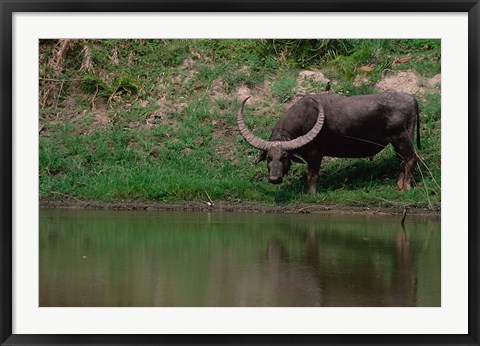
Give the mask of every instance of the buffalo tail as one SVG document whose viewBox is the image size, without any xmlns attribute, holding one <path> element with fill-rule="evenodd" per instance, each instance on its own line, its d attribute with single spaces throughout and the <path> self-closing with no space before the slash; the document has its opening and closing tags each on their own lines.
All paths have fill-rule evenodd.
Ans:
<svg viewBox="0 0 480 346">
<path fill-rule="evenodd" d="M 416 112 L 417 118 L 417 139 L 416 137 L 417 144 L 417 148 L 420 149 L 421 149 L 420 132 L 420 113 L 418 103 L 415 99 Z"/>
</svg>

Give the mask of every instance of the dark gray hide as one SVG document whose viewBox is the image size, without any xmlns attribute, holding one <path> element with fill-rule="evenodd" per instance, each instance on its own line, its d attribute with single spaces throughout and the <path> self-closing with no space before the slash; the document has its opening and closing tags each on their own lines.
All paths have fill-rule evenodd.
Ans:
<svg viewBox="0 0 480 346">
<path fill-rule="evenodd" d="M 268 141 L 264 141 L 252 135 L 245 126 L 243 120 L 243 112 L 244 100 L 237 114 L 237 123 L 242 136 L 253 146 L 263 151 L 257 161 L 268 160 L 269 181 L 273 183 L 281 183 L 284 175 L 289 171 L 291 160 L 298 161 L 300 156 L 308 165 L 308 192 L 315 195 L 320 165 L 324 156 L 348 158 L 373 157 L 391 142 L 401 163 L 402 169 L 396 185 L 401 190 L 411 189 L 410 181 L 411 173 L 418 159 L 413 143 L 415 124 L 417 124 L 417 146 L 420 147 L 419 119 L 418 103 L 414 96 L 399 92 L 388 91 L 378 94 L 348 97 L 332 94 L 312 94 L 301 99 L 285 112 L 276 124 Z M 304 138 L 300 147 L 288 145 L 300 137 L 308 137 L 314 132 L 313 127 L 317 127 L 317 132 L 307 142 Z M 320 115 L 325 118 L 319 122 Z"/>
</svg>

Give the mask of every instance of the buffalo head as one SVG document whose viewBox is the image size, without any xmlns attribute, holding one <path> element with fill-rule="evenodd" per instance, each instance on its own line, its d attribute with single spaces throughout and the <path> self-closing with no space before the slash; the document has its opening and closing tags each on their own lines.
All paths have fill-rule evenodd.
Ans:
<svg viewBox="0 0 480 346">
<path fill-rule="evenodd" d="M 322 106 L 313 98 L 311 98 L 315 103 L 318 110 L 318 117 L 316 122 L 312 129 L 302 136 L 286 141 L 266 141 L 252 134 L 247 128 L 243 119 L 243 110 L 245 102 L 250 98 L 248 96 L 241 104 L 241 106 L 237 113 L 237 128 L 244 139 L 252 146 L 262 151 L 257 161 L 258 162 L 266 160 L 269 173 L 269 182 L 276 184 L 282 183 L 284 175 L 288 173 L 291 165 L 291 161 L 298 162 L 304 162 L 301 158 L 295 155 L 294 151 L 307 144 L 317 136 L 323 126 L 324 120 L 324 111 Z"/>
</svg>

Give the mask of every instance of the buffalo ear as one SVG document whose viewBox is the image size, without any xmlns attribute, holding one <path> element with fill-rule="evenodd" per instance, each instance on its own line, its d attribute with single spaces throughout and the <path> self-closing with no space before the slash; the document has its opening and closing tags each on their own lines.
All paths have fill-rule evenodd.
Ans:
<svg viewBox="0 0 480 346">
<path fill-rule="evenodd" d="M 258 163 L 266 160 L 267 151 L 266 153 L 266 151 L 262 151 L 256 161 L 256 163 Z"/>
<path fill-rule="evenodd" d="M 299 163 L 306 164 L 305 160 L 296 154 L 292 154 L 291 156 L 291 160 L 294 162 Z"/>
</svg>

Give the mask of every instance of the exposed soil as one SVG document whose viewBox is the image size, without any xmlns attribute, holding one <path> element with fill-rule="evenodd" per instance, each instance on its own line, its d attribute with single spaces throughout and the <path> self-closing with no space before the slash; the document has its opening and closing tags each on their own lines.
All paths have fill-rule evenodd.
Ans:
<svg viewBox="0 0 480 346">
<path fill-rule="evenodd" d="M 422 94 L 426 92 L 432 92 L 432 89 L 438 87 L 441 81 L 441 75 L 439 74 L 429 79 L 422 79 L 417 72 L 413 71 L 402 71 L 391 75 L 387 75 L 380 81 L 374 87 L 379 91 L 389 90 L 393 90 L 413 94 Z"/>
<path fill-rule="evenodd" d="M 224 84 L 222 79 L 220 78 L 216 78 L 212 83 L 210 90 L 209 90 L 208 94 L 211 99 L 216 100 L 220 99 L 224 97 Z"/>
<path fill-rule="evenodd" d="M 263 84 L 257 86 L 252 90 L 248 87 L 244 85 L 237 88 L 235 93 L 236 97 L 239 102 L 243 101 L 246 97 L 250 97 L 249 103 L 260 104 L 264 103 L 266 98 L 271 94 L 269 82 L 266 79 Z M 224 97 L 228 97 L 228 95 L 223 95 Z"/>
<path fill-rule="evenodd" d="M 298 91 L 300 94 L 305 93 L 312 92 L 311 87 L 313 83 L 314 86 L 316 82 L 317 85 L 325 84 L 330 80 L 321 72 L 319 71 L 303 70 L 299 72 L 297 79 Z M 318 88 L 315 92 L 319 92 Z"/>
<path fill-rule="evenodd" d="M 404 206 L 392 207 L 347 206 L 336 204 L 315 204 L 311 203 L 289 204 L 271 204 L 251 202 L 244 202 L 218 201 L 212 206 L 207 202 L 196 201 L 168 203 L 132 201 L 124 200 L 113 202 L 85 201 L 66 196 L 56 198 L 40 199 L 40 207 L 49 208 L 86 209 L 109 210 L 135 210 L 158 211 L 186 211 L 209 212 L 236 212 L 271 213 L 308 214 L 309 213 L 315 214 L 336 215 L 402 215 L 404 211 Z M 426 216 L 440 216 L 440 210 L 433 210 L 425 208 L 407 208 L 407 215 Z"/>
<path fill-rule="evenodd" d="M 393 75 L 383 78 L 380 82 L 376 84 L 376 88 L 381 91 L 388 89 L 398 91 L 414 94 L 420 92 L 419 79 L 418 74 L 414 71 L 403 71 Z"/>
</svg>

